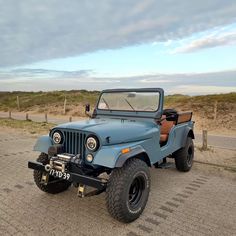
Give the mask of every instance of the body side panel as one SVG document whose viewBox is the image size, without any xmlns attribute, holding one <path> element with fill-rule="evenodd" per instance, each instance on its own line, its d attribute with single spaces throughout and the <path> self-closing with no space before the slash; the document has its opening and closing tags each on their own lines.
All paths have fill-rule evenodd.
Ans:
<svg viewBox="0 0 236 236">
<path fill-rule="evenodd" d="M 161 159 L 171 154 L 184 146 L 186 142 L 187 136 L 189 131 L 193 129 L 193 122 L 191 121 L 184 123 L 173 126 L 169 134 L 169 136 L 167 144 L 162 147 L 161 148 L 161 153 L 160 151 L 161 157 Z"/>
</svg>

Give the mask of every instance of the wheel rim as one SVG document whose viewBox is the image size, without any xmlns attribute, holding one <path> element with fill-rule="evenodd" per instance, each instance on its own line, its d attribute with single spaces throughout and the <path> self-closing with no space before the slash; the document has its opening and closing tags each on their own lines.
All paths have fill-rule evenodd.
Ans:
<svg viewBox="0 0 236 236">
<path fill-rule="evenodd" d="M 193 155 L 193 148 L 191 145 L 188 149 L 187 158 L 187 162 L 190 167 L 192 165 Z"/>
<path fill-rule="evenodd" d="M 132 183 L 129 190 L 129 204 L 132 208 L 136 208 L 139 204 L 143 194 L 143 192 L 145 188 L 145 181 L 143 177 L 141 176 L 139 176 L 135 178 Z"/>
</svg>

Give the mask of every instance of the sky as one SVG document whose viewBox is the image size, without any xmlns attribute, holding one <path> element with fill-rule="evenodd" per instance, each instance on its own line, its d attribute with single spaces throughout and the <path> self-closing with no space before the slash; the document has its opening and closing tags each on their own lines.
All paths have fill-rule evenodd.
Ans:
<svg viewBox="0 0 236 236">
<path fill-rule="evenodd" d="M 144 87 L 163 87 L 167 94 L 179 93 L 192 95 L 218 93 L 236 92 L 236 0 L 201 0 L 195 1 L 183 0 L 179 1 L 175 0 L 124 0 L 103 0 L 99 1 L 73 0 L 68 1 L 60 0 L 41 1 L 33 0 L 12 0 L 6 1 L 0 0 L 0 91 L 12 91 L 16 90 L 29 91 L 41 91 L 81 89 L 96 90 L 111 88 Z"/>
</svg>

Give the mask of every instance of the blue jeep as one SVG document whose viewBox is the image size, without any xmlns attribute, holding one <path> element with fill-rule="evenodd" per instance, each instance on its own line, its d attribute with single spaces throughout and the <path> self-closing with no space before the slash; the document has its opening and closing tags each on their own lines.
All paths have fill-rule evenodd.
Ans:
<svg viewBox="0 0 236 236">
<path fill-rule="evenodd" d="M 150 178 L 149 167 L 167 167 L 166 158 L 174 158 L 176 167 L 180 171 L 189 171 L 193 165 L 194 149 L 193 141 L 194 137 L 193 129 L 192 112 L 179 113 L 172 109 L 163 110 L 164 91 L 160 88 L 145 88 L 141 89 L 115 89 L 102 91 L 90 120 L 66 123 L 53 128 L 48 135 L 40 137 L 35 144 L 34 150 L 41 153 L 36 161 L 28 161 L 28 167 L 34 170 L 34 179 L 36 184 L 42 191 L 53 194 L 67 190 L 72 184 L 79 189 L 77 194 L 81 197 L 94 195 L 106 191 L 106 202 L 109 213 L 116 219 L 123 222 L 130 222 L 138 218 L 143 211 L 148 199 L 150 188 Z M 94 191 L 86 192 L 86 186 L 94 187 Z M 89 114 L 90 108 L 87 104 L 85 113 Z"/>
</svg>

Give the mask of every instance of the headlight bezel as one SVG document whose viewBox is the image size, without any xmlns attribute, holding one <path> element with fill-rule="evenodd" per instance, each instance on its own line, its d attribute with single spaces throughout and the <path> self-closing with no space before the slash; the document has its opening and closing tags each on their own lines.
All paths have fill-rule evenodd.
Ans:
<svg viewBox="0 0 236 236">
<path fill-rule="evenodd" d="M 94 135 L 89 135 L 86 139 L 85 145 L 88 151 L 89 150 L 91 152 L 96 152 L 98 150 L 99 146 L 99 142 L 98 138 Z M 91 148 L 91 146 L 89 146 L 88 142 L 93 143 L 91 142 L 95 143 L 94 147 Z"/>
<path fill-rule="evenodd" d="M 54 143 L 57 144 L 62 144 L 64 139 L 63 134 L 61 131 L 55 130 L 52 134 L 52 136 L 51 136 Z M 59 137 L 59 141 L 57 141 L 55 140 L 55 136 L 56 134 L 58 139 Z"/>
</svg>

